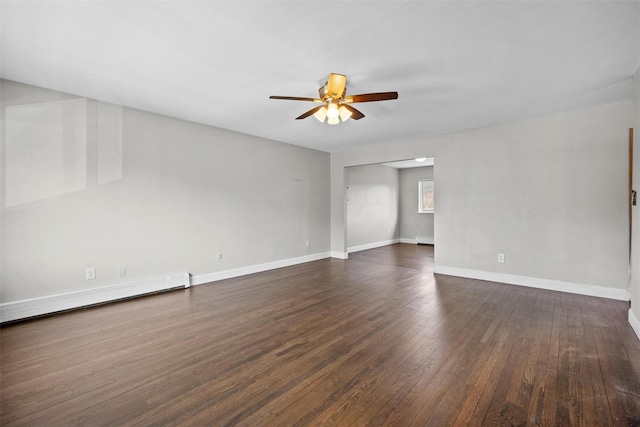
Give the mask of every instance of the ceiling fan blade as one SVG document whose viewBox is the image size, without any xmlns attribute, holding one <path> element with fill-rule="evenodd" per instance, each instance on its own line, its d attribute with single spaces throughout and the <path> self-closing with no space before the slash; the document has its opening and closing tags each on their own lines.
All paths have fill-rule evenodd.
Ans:
<svg viewBox="0 0 640 427">
<path fill-rule="evenodd" d="M 346 85 L 347 76 L 339 74 L 331 73 L 327 82 L 327 87 L 326 94 L 333 98 L 339 98 L 343 95 Z"/>
<path fill-rule="evenodd" d="M 379 93 L 374 93 L 354 95 L 345 97 L 344 102 L 352 103 L 361 102 L 369 102 L 389 100 L 393 100 L 398 98 L 398 92 L 381 92 Z"/>
<path fill-rule="evenodd" d="M 314 114 L 324 106 L 325 105 L 321 105 L 310 110 L 297 117 L 296 120 L 304 119 Z"/>
<path fill-rule="evenodd" d="M 300 101 L 301 101 L 322 102 L 323 101 L 317 98 L 300 97 L 282 96 L 270 96 L 269 99 L 291 100 Z"/>
<path fill-rule="evenodd" d="M 358 110 L 351 106 L 347 104 L 341 104 L 341 106 L 343 106 L 352 113 L 351 117 L 350 118 L 354 120 L 358 120 L 366 116 Z"/>
</svg>

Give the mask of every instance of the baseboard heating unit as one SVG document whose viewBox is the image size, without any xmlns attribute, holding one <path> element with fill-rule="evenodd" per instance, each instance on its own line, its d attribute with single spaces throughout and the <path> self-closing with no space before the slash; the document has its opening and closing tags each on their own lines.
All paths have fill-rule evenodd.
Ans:
<svg viewBox="0 0 640 427">
<path fill-rule="evenodd" d="M 190 284 L 190 273 L 179 273 L 170 275 L 127 283 L 70 292 L 10 302 L 0 304 L 0 323 L 8 322 L 78 308 L 160 292 L 181 288 L 188 288 Z"/>
</svg>

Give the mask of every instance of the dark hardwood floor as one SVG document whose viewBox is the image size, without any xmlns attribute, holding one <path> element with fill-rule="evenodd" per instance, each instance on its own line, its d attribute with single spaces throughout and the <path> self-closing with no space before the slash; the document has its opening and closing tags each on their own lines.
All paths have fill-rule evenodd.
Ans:
<svg viewBox="0 0 640 427">
<path fill-rule="evenodd" d="M 273 271 L 4 326 L 0 329 L 1 401 L 0 423 L 4 426 L 238 425 L 251 426 L 290 425 L 378 425 L 401 426 L 480 425 L 617 426 L 640 425 L 640 343 L 627 322 L 628 303 L 624 302 L 439 275 L 433 276 L 433 247 L 402 244 L 351 254 L 349 260 L 328 259 Z"/>
</svg>

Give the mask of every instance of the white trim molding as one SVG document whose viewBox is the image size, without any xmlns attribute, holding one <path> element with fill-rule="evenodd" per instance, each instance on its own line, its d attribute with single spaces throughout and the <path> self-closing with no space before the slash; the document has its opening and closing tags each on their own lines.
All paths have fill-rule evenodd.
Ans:
<svg viewBox="0 0 640 427">
<path fill-rule="evenodd" d="M 324 252 L 315 254 L 265 263 L 221 271 L 217 272 L 207 273 L 192 276 L 191 284 L 196 285 L 247 275 L 290 266 L 327 258 L 333 256 L 328 252 Z"/>
<path fill-rule="evenodd" d="M 395 239 L 378 242 L 371 243 L 357 246 L 349 247 L 347 249 L 347 253 L 351 253 L 371 249 L 395 244 L 401 242 L 401 239 L 397 238 Z"/>
<path fill-rule="evenodd" d="M 434 245 L 435 244 L 434 239 L 435 238 L 429 237 L 420 236 L 416 237 L 416 242 L 417 244 L 421 244 Z"/>
<path fill-rule="evenodd" d="M 611 299 L 624 301 L 628 301 L 630 296 L 628 291 L 624 289 L 612 288 L 600 286 L 574 283 L 531 277 L 459 268 L 444 266 L 436 266 L 433 273 L 502 283 L 543 289 L 570 293 Z"/>
<path fill-rule="evenodd" d="M 330 256 L 333 258 L 341 259 L 345 260 L 348 259 L 348 254 L 349 253 L 332 251 Z"/>
<path fill-rule="evenodd" d="M 418 237 L 413 239 L 403 238 L 400 239 L 400 243 L 412 244 L 416 245 L 419 244 L 434 245 L 434 239 L 424 238 L 420 238 Z"/>
<path fill-rule="evenodd" d="M 635 315 L 631 309 L 629 309 L 628 314 L 628 321 L 635 333 L 638 338 L 639 340 L 640 338 L 640 321 Z"/>
<path fill-rule="evenodd" d="M 189 273 L 179 273 L 160 277 L 120 284 L 81 290 L 4 303 L 0 304 L 0 323 L 24 319 L 32 317 L 114 301 L 179 288 L 187 288 L 191 285 Z"/>
</svg>

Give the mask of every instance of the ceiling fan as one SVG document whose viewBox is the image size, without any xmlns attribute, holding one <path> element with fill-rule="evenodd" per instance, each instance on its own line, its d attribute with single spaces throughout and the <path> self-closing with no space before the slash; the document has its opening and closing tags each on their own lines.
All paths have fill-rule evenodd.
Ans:
<svg viewBox="0 0 640 427">
<path fill-rule="evenodd" d="M 398 92 L 384 92 L 353 95 L 347 96 L 346 85 L 347 77 L 344 75 L 331 73 L 325 85 L 319 88 L 319 98 L 298 97 L 286 96 L 270 96 L 270 99 L 309 101 L 323 104 L 312 109 L 297 117 L 296 120 L 304 119 L 312 115 L 322 122 L 326 119 L 328 124 L 333 125 L 343 122 L 350 118 L 356 120 L 363 118 L 364 114 L 350 105 L 355 103 L 381 101 L 398 99 Z"/>
</svg>

